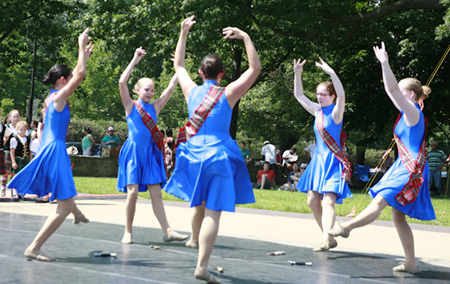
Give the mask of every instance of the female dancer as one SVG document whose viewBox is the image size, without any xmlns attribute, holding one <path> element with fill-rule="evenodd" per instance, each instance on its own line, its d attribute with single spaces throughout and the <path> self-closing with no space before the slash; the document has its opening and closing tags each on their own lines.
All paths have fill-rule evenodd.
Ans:
<svg viewBox="0 0 450 284">
<path fill-rule="evenodd" d="M 52 261 L 54 260 L 41 252 L 41 247 L 44 243 L 56 230 L 70 213 L 74 214 L 74 224 L 81 222 L 87 223 L 89 221 L 76 206 L 73 197 L 77 194 L 73 178 L 69 156 L 66 152 L 65 142 L 70 118 L 70 111 L 67 100 L 81 83 L 86 74 L 86 62 L 92 52 L 93 46 L 88 35 L 88 28 L 78 37 L 78 59 L 76 67 L 73 72 L 65 65 L 56 65 L 51 68 L 44 80 L 44 84 L 52 84 L 53 88 L 45 102 L 43 112 L 45 125 L 39 151 L 33 160 L 9 182 L 8 187 L 15 188 L 23 195 L 29 193 L 41 196 L 52 193 L 50 200 L 58 199 L 56 212 L 50 215 L 33 241 L 24 253 L 25 257 L 42 261 Z"/>
<path fill-rule="evenodd" d="M 350 230 L 369 224 L 377 219 L 383 209 L 390 204 L 392 208 L 392 217 L 403 247 L 406 261 L 393 268 L 393 271 L 415 273 L 419 272 L 419 268 L 415 258 L 413 233 L 406 220 L 405 215 L 415 218 L 425 220 L 435 219 L 435 213 L 430 198 L 428 186 L 429 170 L 425 150 L 425 135 L 426 130 L 425 119 L 418 102 L 426 99 L 431 92 L 430 88 L 421 84 L 417 79 L 411 78 L 402 79 L 398 84 L 390 66 L 384 43 L 382 42 L 381 47 L 374 46 L 374 52 L 381 65 L 385 89 L 388 96 L 395 106 L 401 113 L 394 127 L 394 135 L 399 152 L 399 157 L 375 186 L 370 189 L 369 194 L 374 198 L 368 207 L 352 220 L 343 223 L 339 223 L 328 233 L 333 236 L 348 237 Z"/>
<path fill-rule="evenodd" d="M 320 58 L 320 63 L 316 62 L 316 66 L 320 68 L 331 77 L 332 82 L 322 82 L 317 86 L 316 93 L 318 103 L 314 103 L 304 95 L 301 79 L 301 75 L 305 61 L 294 61 L 295 78 L 294 83 L 294 93 L 296 98 L 306 111 L 315 116 L 314 130 L 316 138 L 316 149 L 309 165 L 301 177 L 296 187 L 298 191 L 307 193 L 309 205 L 316 221 L 323 233 L 321 243 L 314 251 L 326 251 L 337 246 L 336 240 L 327 233 L 333 227 L 335 220 L 335 203 L 341 204 L 344 198 L 352 197 L 347 182 L 351 175 L 350 165 L 342 150 L 340 140 L 345 104 L 345 94 L 341 82 L 333 69 Z"/>
<path fill-rule="evenodd" d="M 249 175 L 236 142 L 230 137 L 229 128 L 233 107 L 252 85 L 259 74 L 261 69 L 260 61 L 254 46 L 248 34 L 236 28 L 228 27 L 222 30 L 226 39 L 243 39 L 249 62 L 249 68 L 235 81 L 229 84 L 225 89 L 218 86 L 224 74 L 222 60 L 216 55 L 207 55 L 202 61 L 199 71 L 204 83 L 200 86 L 193 82 L 184 65 L 186 45 L 186 40 L 190 30 L 195 23 L 193 15 L 182 22 L 180 35 L 176 49 L 174 65 L 184 95 L 187 102 L 188 111 L 191 118 L 187 125 L 178 132 L 175 169 L 165 188 L 167 192 L 190 202 L 191 207 L 195 207 L 192 222 L 192 235 L 186 246 L 199 249 L 199 256 L 194 276 L 209 283 L 221 283 L 207 271 L 209 259 L 218 233 L 221 211 L 235 211 L 235 204 L 254 203 L 254 197 Z M 182 133 L 187 134 L 183 140 Z"/>
<path fill-rule="evenodd" d="M 120 95 L 125 109 L 129 133 L 128 137 L 121 149 L 119 156 L 118 184 L 117 189 L 122 192 L 127 192 L 126 208 L 125 212 L 126 218 L 126 224 L 122 243 L 132 243 L 132 226 L 139 192 L 148 190 L 150 194 L 154 213 L 163 231 L 163 241 L 184 241 L 188 236 L 177 233 L 170 228 L 166 216 L 162 200 L 161 187 L 166 181 L 166 176 L 163 156 L 164 146 L 158 147 L 163 144 L 163 139 L 156 125 L 158 115 L 167 102 L 176 87 L 178 81 L 176 75 L 173 76 L 167 88 L 153 104 L 150 103 L 154 95 L 154 82 L 148 78 L 140 78 L 133 89 L 138 95 L 138 101 L 133 101 L 129 93 L 127 82 L 135 65 L 139 62 L 146 53 L 141 47 L 136 49 L 133 58 L 121 76 L 119 82 Z"/>
</svg>

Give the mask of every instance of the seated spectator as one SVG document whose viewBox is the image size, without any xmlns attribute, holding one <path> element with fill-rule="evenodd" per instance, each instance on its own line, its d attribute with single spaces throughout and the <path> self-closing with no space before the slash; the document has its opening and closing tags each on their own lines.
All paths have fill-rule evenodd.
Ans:
<svg viewBox="0 0 450 284">
<path fill-rule="evenodd" d="M 302 163 L 299 167 L 298 163 L 293 163 L 292 168 L 292 173 L 291 171 L 288 177 L 288 182 L 291 190 L 296 190 L 296 187 L 299 180 L 305 170 L 307 166 L 305 163 Z"/>
<path fill-rule="evenodd" d="M 243 142 L 242 141 L 240 151 L 243 158 L 246 164 L 250 163 L 252 160 L 252 158 L 250 158 L 250 152 L 247 148 L 246 150 L 246 144 L 247 143 Z"/>
<path fill-rule="evenodd" d="M 264 170 L 259 170 L 257 174 L 257 182 L 256 187 L 254 184 L 254 187 L 262 189 L 271 189 L 272 186 L 276 190 L 275 175 L 274 171 L 270 169 L 270 163 L 268 162 L 264 162 L 263 169 Z"/>
<path fill-rule="evenodd" d="M 101 142 L 102 145 L 105 146 L 119 146 L 120 144 L 120 139 L 116 136 L 114 134 L 114 129 L 113 127 L 109 127 L 108 130 L 108 135 L 103 138 Z"/>
<path fill-rule="evenodd" d="M 296 155 L 297 149 L 294 147 L 290 149 L 285 151 L 284 152 L 282 156 L 283 161 L 282 162 L 282 166 L 283 168 L 287 168 L 290 171 L 292 171 L 293 167 L 293 163 L 295 163 L 296 162 L 298 158 L 297 153 Z"/>
</svg>

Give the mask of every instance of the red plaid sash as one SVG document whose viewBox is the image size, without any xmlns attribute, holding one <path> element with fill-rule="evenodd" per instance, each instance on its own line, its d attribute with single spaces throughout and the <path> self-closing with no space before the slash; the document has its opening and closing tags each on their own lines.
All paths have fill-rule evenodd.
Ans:
<svg viewBox="0 0 450 284">
<path fill-rule="evenodd" d="M 217 103 L 221 96 L 225 92 L 225 88 L 218 86 L 213 85 L 210 89 L 207 94 L 203 99 L 188 122 L 178 132 L 176 140 L 175 149 L 179 143 L 184 142 L 188 140 L 197 133 L 200 128 L 208 116 L 211 111 Z"/>
<path fill-rule="evenodd" d="M 342 173 L 342 177 L 346 182 L 350 181 L 352 174 L 351 164 L 340 147 L 330 134 L 326 131 L 323 125 L 323 112 L 321 109 L 317 116 L 317 121 L 316 119 L 317 124 L 316 126 L 323 140 L 330 150 L 343 165 L 344 169 Z"/>
<path fill-rule="evenodd" d="M 152 139 L 155 143 L 162 154 L 164 155 L 164 140 L 161 132 L 160 132 L 151 116 L 145 111 L 141 104 L 137 101 L 133 101 L 134 104 L 137 110 L 141 117 L 144 124 L 148 129 L 151 133 L 152 137 Z"/>
<path fill-rule="evenodd" d="M 414 202 L 416 199 L 420 191 L 420 188 L 423 182 L 422 172 L 426 162 L 425 138 L 426 134 L 427 124 L 427 120 L 425 117 L 425 132 L 421 147 L 417 156 L 417 158 L 415 161 L 399 138 L 394 132 L 394 139 L 395 139 L 400 157 L 403 164 L 411 175 L 407 184 L 403 188 L 401 192 L 395 197 L 398 202 L 403 205 Z M 397 124 L 401 117 L 400 113 L 394 126 L 394 131 Z"/>
</svg>

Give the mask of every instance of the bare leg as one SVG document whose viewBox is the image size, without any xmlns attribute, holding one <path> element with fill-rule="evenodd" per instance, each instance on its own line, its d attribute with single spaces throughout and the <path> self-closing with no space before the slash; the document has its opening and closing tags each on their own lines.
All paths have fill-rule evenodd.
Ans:
<svg viewBox="0 0 450 284">
<path fill-rule="evenodd" d="M 372 201 L 369 206 L 353 219 L 349 221 L 342 223 L 342 227 L 350 231 L 356 228 L 364 226 L 371 223 L 376 220 L 382 211 L 388 204 L 380 195 L 377 195 Z"/>
<path fill-rule="evenodd" d="M 322 194 L 309 190 L 307 194 L 308 194 L 307 198 L 308 204 L 312 211 L 314 217 L 317 223 L 321 230 L 322 231 L 323 231 L 322 222 L 322 206 L 321 202 Z"/>
<path fill-rule="evenodd" d="M 196 271 L 195 270 L 194 276 L 198 279 L 205 280 L 209 283 L 221 283 L 216 279 L 212 278 L 207 269 L 209 261 L 216 239 L 218 233 L 221 211 L 215 211 L 205 208 L 205 216 L 202 223 L 200 231 L 199 240 L 199 254 Z"/>
<path fill-rule="evenodd" d="M 261 186 L 260 188 L 261 190 L 264 189 L 264 185 L 265 185 L 267 179 L 267 175 L 263 174 L 261 178 Z"/>
<path fill-rule="evenodd" d="M 153 211 L 162 229 L 163 233 L 163 240 L 167 242 L 174 241 L 181 241 L 187 239 L 187 235 L 180 234 L 170 228 L 166 215 L 162 198 L 161 188 L 160 184 L 155 184 L 153 185 L 148 185 L 148 189 L 151 197 Z"/>
<path fill-rule="evenodd" d="M 199 206 L 194 207 L 194 212 L 192 216 L 191 223 L 192 231 L 191 238 L 186 244 L 187 247 L 196 248 L 198 248 L 200 230 L 202 225 L 203 220 L 205 216 L 205 204 L 203 201 L 203 204 Z"/>
<path fill-rule="evenodd" d="M 415 257 L 414 243 L 414 239 L 412 231 L 409 225 L 406 221 L 405 214 L 394 208 L 392 208 L 392 217 L 399 236 L 405 253 L 405 263 L 406 267 L 411 268 L 417 268 L 417 263 Z"/>
<path fill-rule="evenodd" d="M 139 185 L 136 184 L 132 185 L 127 185 L 127 195 L 125 212 L 126 220 L 125 230 L 124 235 L 122 239 L 122 243 L 131 243 L 132 241 L 131 235 L 132 233 L 132 226 L 134 218 L 136 208 L 136 204 L 138 196 L 138 186 Z"/>
<path fill-rule="evenodd" d="M 335 205 L 336 197 L 337 197 L 335 193 L 326 193 L 323 195 L 322 208 L 323 212 L 322 217 L 323 241 L 326 242 L 330 243 L 334 243 L 334 238 L 328 235 L 328 231 L 332 228 L 333 228 L 335 221 Z"/>
<path fill-rule="evenodd" d="M 79 209 L 74 201 L 74 204 L 72 212 L 71 212 L 74 216 L 73 224 L 77 224 L 81 222 L 86 223 L 90 222 L 89 221 Z M 46 195 L 48 201 L 48 195 Z"/>
<path fill-rule="evenodd" d="M 57 208 L 56 211 L 49 216 L 41 229 L 33 241 L 25 251 L 25 256 L 31 258 L 35 258 L 38 256 L 42 246 L 55 231 L 56 231 L 66 218 L 73 210 L 75 204 L 73 198 L 70 198 L 65 200 L 58 200 Z M 43 258 L 39 260 L 44 260 Z"/>
</svg>

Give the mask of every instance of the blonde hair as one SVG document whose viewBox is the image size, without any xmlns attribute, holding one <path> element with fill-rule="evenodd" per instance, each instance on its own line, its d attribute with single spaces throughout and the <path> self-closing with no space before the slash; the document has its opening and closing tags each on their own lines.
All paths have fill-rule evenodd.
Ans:
<svg viewBox="0 0 450 284">
<path fill-rule="evenodd" d="M 336 103 L 337 97 L 337 96 L 333 83 L 329 81 L 323 81 L 325 82 L 321 82 L 317 87 L 316 90 L 321 86 L 325 87 L 328 92 L 329 92 L 330 96 L 334 95 L 336 97 L 333 99 L 333 103 Z"/>
<path fill-rule="evenodd" d="M 144 81 L 149 80 L 154 86 L 154 83 L 152 79 L 145 77 L 140 79 L 136 82 L 136 83 L 133 89 L 133 92 L 137 93 L 137 89 L 141 88 L 142 85 Z"/>
<path fill-rule="evenodd" d="M 431 88 L 427 86 L 423 86 L 420 81 L 414 78 L 404 78 L 398 83 L 402 83 L 404 86 L 408 91 L 413 91 L 415 94 L 415 98 L 414 96 L 415 101 L 424 100 L 428 98 L 431 92 Z"/>
<path fill-rule="evenodd" d="M 25 121 L 20 121 L 16 124 L 16 128 L 17 130 L 21 128 L 22 127 L 26 127 L 28 130 L 29 126 L 28 123 Z"/>
</svg>

